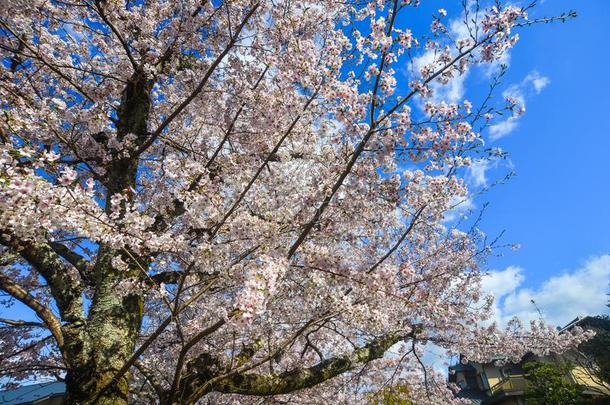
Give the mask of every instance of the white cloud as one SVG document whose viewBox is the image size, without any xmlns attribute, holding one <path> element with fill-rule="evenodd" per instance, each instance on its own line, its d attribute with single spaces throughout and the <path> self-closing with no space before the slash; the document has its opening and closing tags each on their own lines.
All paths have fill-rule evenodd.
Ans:
<svg viewBox="0 0 610 405">
<path fill-rule="evenodd" d="M 440 375 L 446 375 L 448 369 L 449 363 L 449 359 L 447 355 L 447 350 L 436 345 L 432 343 L 428 342 L 424 347 L 424 354 L 422 360 L 424 364 L 430 367 L 437 373 Z"/>
<path fill-rule="evenodd" d="M 475 187 L 486 186 L 487 184 L 487 179 L 486 172 L 492 167 L 492 162 L 488 159 L 475 159 L 472 163 L 468 168 L 468 182 Z"/>
<path fill-rule="evenodd" d="M 511 98 L 515 99 L 519 105 L 525 108 L 526 103 L 525 100 L 525 94 L 526 86 L 529 82 L 526 75 L 526 77 L 521 83 L 516 85 L 512 85 L 502 92 L 503 99 Z"/>
<path fill-rule="evenodd" d="M 482 286 L 483 290 L 494 295 L 497 299 L 504 297 L 513 292 L 521 285 L 525 278 L 522 273 L 523 269 L 516 266 L 508 266 L 505 270 L 501 271 L 492 272 L 483 279 Z"/>
<path fill-rule="evenodd" d="M 77 31 L 76 30 L 74 24 L 70 23 L 65 23 L 61 25 L 61 26 L 67 35 L 71 36 L 74 40 L 78 42 L 83 40 L 84 36 L 83 34 Z"/>
<path fill-rule="evenodd" d="M 538 72 L 534 70 L 527 75 L 524 80 L 524 84 L 531 83 L 534 88 L 536 94 L 540 94 L 540 93 L 550 82 L 550 78 L 543 76 Z"/>
<path fill-rule="evenodd" d="M 470 38 L 476 33 L 472 30 L 473 24 L 466 24 L 464 13 L 458 18 L 454 18 L 450 20 L 449 25 L 449 29 L 454 39 L 465 39 Z"/>
<path fill-rule="evenodd" d="M 489 128 L 489 138 L 493 141 L 504 137 L 512 132 L 517 127 L 518 121 L 518 117 L 512 116 L 505 120 L 492 125 Z"/>
<path fill-rule="evenodd" d="M 501 95 L 506 99 L 510 97 L 518 102 L 518 108 L 526 108 L 526 99 L 533 94 L 539 95 L 545 87 L 550 83 L 550 79 L 533 70 L 527 74 L 525 78 L 520 83 L 509 86 Z M 489 138 L 493 141 L 506 136 L 515 130 L 517 127 L 520 115 L 514 115 L 489 127 Z"/>
<path fill-rule="evenodd" d="M 463 99 L 465 92 L 465 82 L 469 72 L 467 69 L 467 71 L 452 78 L 445 85 L 435 80 L 430 83 L 429 86 L 432 91 L 431 101 L 437 103 L 441 102 L 452 103 L 457 103 Z M 434 62 L 437 57 L 435 54 L 434 50 L 427 50 L 425 53 L 418 57 L 413 59 L 413 68 L 416 72 L 420 72 L 421 68 Z"/>
<path fill-rule="evenodd" d="M 510 50 L 505 50 L 502 54 L 499 59 L 493 61 L 482 65 L 483 71 L 487 78 L 491 78 L 500 73 L 502 65 L 507 67 L 510 66 L 511 59 L 511 55 Z"/>
<path fill-rule="evenodd" d="M 435 93 L 435 98 L 438 100 L 444 101 L 447 103 L 457 103 L 461 101 L 464 97 L 465 91 L 465 82 L 468 75 L 468 70 L 466 72 L 451 79 L 449 81 L 446 85 L 442 85 L 436 82 L 432 85 L 433 90 Z"/>
<path fill-rule="evenodd" d="M 463 218 L 467 218 L 469 213 L 474 210 L 476 206 L 473 201 L 471 196 L 464 198 L 455 196 L 451 199 L 449 203 L 450 209 L 444 213 L 443 223 L 450 223 Z"/>
<path fill-rule="evenodd" d="M 531 320 L 539 318 L 538 308 L 547 322 L 556 326 L 563 326 L 578 316 L 606 314 L 610 313 L 610 309 L 606 305 L 608 301 L 608 284 L 610 280 L 610 254 L 590 258 L 578 269 L 560 274 L 549 278 L 536 288 L 524 288 L 523 284 L 526 279 L 525 269 L 517 266 L 510 266 L 503 270 L 491 272 L 482 279 L 482 291 L 495 296 L 494 306 L 495 320 L 502 326 L 515 315 L 526 324 Z M 443 350 L 435 345 L 427 344 L 423 362 L 441 373 L 446 372 L 446 366 L 447 359 Z M 530 301 L 535 300 L 535 305 Z"/>
<path fill-rule="evenodd" d="M 492 272 L 482 279 L 482 288 L 485 293 L 493 295 L 495 299 L 493 307 L 494 318 L 492 319 L 503 325 L 512 315 L 504 313 L 502 305 L 503 301 L 506 296 L 515 292 L 525 279 L 522 273 L 524 269 L 514 266 L 508 266 L 505 270 Z"/>
<path fill-rule="evenodd" d="M 511 317 L 516 316 L 525 322 L 539 317 L 538 308 L 545 320 L 554 325 L 563 326 L 577 316 L 602 314 L 609 312 L 607 295 L 610 278 L 610 254 L 591 258 L 585 262 L 583 266 L 573 271 L 550 277 L 536 288 L 521 287 L 525 279 L 524 269 L 513 266 L 508 267 L 504 270 L 492 272 L 483 279 L 483 290 L 495 296 L 495 319 L 502 324 L 506 323 Z"/>
</svg>

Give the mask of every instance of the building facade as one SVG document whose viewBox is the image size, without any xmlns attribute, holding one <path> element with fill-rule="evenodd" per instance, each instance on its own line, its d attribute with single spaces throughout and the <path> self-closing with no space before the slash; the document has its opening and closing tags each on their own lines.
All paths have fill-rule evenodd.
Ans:
<svg viewBox="0 0 610 405">
<path fill-rule="evenodd" d="M 575 350 L 559 355 L 553 355 L 541 357 L 526 355 L 519 364 L 503 363 L 501 358 L 486 364 L 471 362 L 465 364 L 461 362 L 449 367 L 449 382 L 456 384 L 459 388 L 458 397 L 471 400 L 472 404 L 493 405 L 525 405 L 525 393 L 528 383 L 523 365 L 529 361 L 537 361 L 549 363 L 560 363 L 568 362 L 573 366 L 565 379 L 583 388 L 583 395 L 592 399 L 599 399 L 598 404 L 610 404 L 610 385 L 606 382 L 601 381 L 592 370 L 596 366 L 589 362 L 582 354 Z M 579 324 L 583 319 L 577 318 L 561 330 L 567 330 Z"/>
<path fill-rule="evenodd" d="M 493 404 L 502 405 L 525 405 L 525 393 L 528 382 L 525 371 L 522 366 L 526 362 L 532 360 L 546 362 L 566 361 L 565 356 L 557 356 L 541 357 L 527 356 L 521 363 L 517 364 L 510 363 L 502 365 L 497 365 L 493 362 L 485 364 L 470 362 L 466 364 L 457 364 L 449 367 L 449 381 L 456 384 L 460 389 L 457 396 L 466 399 L 471 399 L 473 404 L 489 405 Z M 606 402 L 600 401 L 599 403 L 610 403 L 610 386 L 598 380 L 584 367 L 578 365 L 573 368 L 569 374 L 564 377 L 569 381 L 584 388 L 583 395 L 592 399 L 597 398 L 605 398 Z"/>
</svg>

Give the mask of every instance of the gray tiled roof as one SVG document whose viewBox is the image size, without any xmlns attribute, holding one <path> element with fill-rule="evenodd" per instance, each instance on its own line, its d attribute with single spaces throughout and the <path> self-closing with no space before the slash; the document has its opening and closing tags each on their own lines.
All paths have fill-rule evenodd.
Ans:
<svg viewBox="0 0 610 405">
<path fill-rule="evenodd" d="M 24 386 L 15 389 L 3 391 L 0 391 L 0 404 L 7 405 L 13 405 L 26 404 L 43 399 L 59 395 L 65 394 L 65 384 L 62 382 L 49 382 L 47 383 L 43 383 Z"/>
</svg>

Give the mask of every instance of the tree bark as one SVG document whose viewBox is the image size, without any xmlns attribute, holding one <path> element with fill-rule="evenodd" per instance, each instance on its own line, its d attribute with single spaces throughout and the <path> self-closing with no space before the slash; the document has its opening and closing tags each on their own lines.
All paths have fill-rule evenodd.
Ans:
<svg viewBox="0 0 610 405">
<path fill-rule="evenodd" d="M 134 351 L 141 324 L 143 307 L 143 298 L 137 294 L 131 294 L 124 296 L 116 290 L 116 284 L 124 276 L 112 267 L 110 262 L 117 251 L 102 246 L 98 255 L 96 282 L 96 288 L 87 323 L 87 333 L 90 344 L 89 351 L 90 355 L 87 361 L 69 371 L 67 379 L 68 404 L 126 404 L 129 391 L 129 373 L 117 379 L 114 378 Z"/>
<path fill-rule="evenodd" d="M 198 364 L 194 361 L 187 378 L 183 379 L 177 392 L 172 398 L 166 398 L 163 404 L 179 405 L 192 405 L 208 393 L 215 392 L 253 396 L 271 396 L 287 394 L 296 391 L 313 387 L 354 369 L 358 366 L 380 358 L 396 343 L 413 336 L 413 333 L 390 333 L 375 339 L 363 346 L 346 355 L 327 359 L 310 367 L 298 368 L 279 374 L 261 374 L 242 372 L 231 372 L 225 375 L 211 375 L 207 372 L 213 365 L 213 360 L 205 359 Z"/>
</svg>

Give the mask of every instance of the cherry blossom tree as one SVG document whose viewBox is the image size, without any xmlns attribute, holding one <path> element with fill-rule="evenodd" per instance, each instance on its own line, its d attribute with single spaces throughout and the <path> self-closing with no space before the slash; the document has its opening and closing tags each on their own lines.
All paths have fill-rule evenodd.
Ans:
<svg viewBox="0 0 610 405">
<path fill-rule="evenodd" d="M 519 114 L 518 99 L 494 106 L 490 95 L 475 106 L 468 100 L 449 102 L 438 95 L 480 64 L 496 71 L 490 89 L 500 81 L 502 56 L 517 42 L 519 31 L 534 24 L 570 18 L 570 13 L 553 18 L 527 19 L 534 4 L 522 6 L 465 2 L 456 32 L 444 9 L 429 17 L 418 12 L 419 0 L 387 0 L 356 2 L 235 0 L 220 1 L 4 0 L 0 4 L 0 236 L 1 252 L 0 288 L 5 294 L 3 314 L 32 313 L 0 320 L 0 382 L 6 385 L 50 377 L 66 380 L 68 404 L 190 403 L 259 403 L 261 396 L 280 403 L 358 403 L 398 383 L 415 403 L 451 403 L 452 392 L 443 379 L 421 359 L 427 342 L 481 362 L 499 353 L 516 360 L 525 352 L 560 352 L 582 340 L 582 336 L 561 335 L 541 322 L 523 328 L 516 319 L 503 329 L 489 320 L 492 301 L 480 289 L 484 258 L 494 247 L 477 226 L 449 219 L 456 207 L 471 197 L 463 172 L 474 160 L 493 152 L 485 148 L 481 133 L 497 114 Z M 429 33 L 415 34 L 413 18 L 431 23 Z"/>
</svg>

